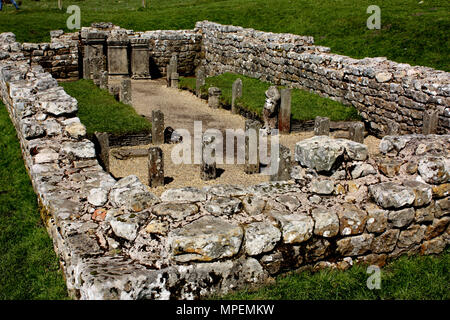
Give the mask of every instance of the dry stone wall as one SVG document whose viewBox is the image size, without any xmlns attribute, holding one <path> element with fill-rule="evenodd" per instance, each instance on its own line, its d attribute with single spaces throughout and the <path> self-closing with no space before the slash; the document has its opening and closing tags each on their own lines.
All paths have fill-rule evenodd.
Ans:
<svg viewBox="0 0 450 320">
<path fill-rule="evenodd" d="M 355 107 L 359 110 L 372 132 L 376 135 L 422 133 L 422 124 L 425 111 L 439 113 L 438 133 L 447 133 L 450 128 L 450 73 L 426 67 L 414 66 L 394 62 L 382 57 L 375 58 L 355 59 L 349 57 L 331 53 L 329 48 L 315 45 L 312 37 L 306 37 L 289 34 L 275 34 L 204 21 L 196 23 L 196 30 L 202 34 L 202 63 L 208 76 L 231 72 L 242 74 L 276 84 L 305 89 Z"/>
<path fill-rule="evenodd" d="M 56 79 L 70 79 L 74 80 L 79 78 L 79 65 L 78 61 L 79 57 L 79 49 L 78 42 L 79 34 L 78 32 L 66 34 L 61 30 L 57 31 L 53 31 L 50 33 L 51 37 L 51 43 L 23 43 L 22 45 L 18 44 L 23 50 L 25 56 L 31 65 L 40 65 Z"/>
<path fill-rule="evenodd" d="M 159 198 L 135 176 L 128 176 L 117 181 L 104 171 L 96 160 L 94 144 L 85 138 L 86 129 L 76 116 L 77 101 L 65 93 L 52 76 L 39 66 L 31 66 L 12 33 L 0 34 L 0 95 L 8 110 L 18 135 L 26 167 L 39 200 L 42 215 L 61 261 L 70 295 L 82 299 L 191 299 L 214 294 L 222 294 L 247 286 L 256 286 L 267 282 L 275 275 L 288 270 L 307 268 L 318 269 L 325 267 L 345 269 L 358 262 L 380 265 L 404 253 L 439 254 L 450 244 L 450 135 L 427 135 L 385 136 L 380 144 L 380 157 L 369 158 L 367 146 L 349 140 L 318 136 L 297 143 L 290 181 L 265 183 L 249 187 L 225 185 L 210 186 L 200 189 L 190 187 L 166 190 Z"/>
</svg>

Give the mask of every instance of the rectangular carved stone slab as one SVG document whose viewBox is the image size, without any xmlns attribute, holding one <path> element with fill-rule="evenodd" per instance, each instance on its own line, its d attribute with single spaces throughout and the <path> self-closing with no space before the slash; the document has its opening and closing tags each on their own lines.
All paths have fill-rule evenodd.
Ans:
<svg viewBox="0 0 450 320">
<path fill-rule="evenodd" d="M 109 38 L 107 43 L 108 45 L 108 71 L 110 75 L 129 75 L 128 52 L 128 39 L 112 37 Z"/>
<path fill-rule="evenodd" d="M 147 39 L 139 38 L 133 38 L 130 40 L 131 46 L 131 70 L 133 79 L 151 79 L 150 73 L 149 54 L 149 47 Z"/>
</svg>

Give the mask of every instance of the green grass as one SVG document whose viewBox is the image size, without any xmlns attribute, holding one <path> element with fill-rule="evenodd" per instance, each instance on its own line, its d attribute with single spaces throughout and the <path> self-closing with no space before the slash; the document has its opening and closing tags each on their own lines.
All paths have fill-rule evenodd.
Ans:
<svg viewBox="0 0 450 320">
<path fill-rule="evenodd" d="M 293 300 L 351 300 L 384 299 L 431 300 L 450 300 L 450 249 L 439 256 L 416 256 L 410 257 L 404 256 L 390 263 L 381 269 L 381 280 L 380 289 L 368 290 L 367 279 L 371 274 L 367 274 L 367 266 L 361 265 L 356 265 L 345 271 L 325 269 L 315 273 L 307 271 L 301 273 L 278 276 L 275 285 L 266 286 L 256 291 L 245 290 L 225 296 L 221 299 L 254 300 L 270 300 L 274 299 Z"/>
<path fill-rule="evenodd" d="M 294 89 L 292 91 L 291 109 L 292 119 L 300 121 L 313 119 L 317 116 L 324 116 L 329 117 L 332 121 L 349 120 L 360 120 L 357 110 L 352 106 L 347 106 L 335 101 L 304 90 Z M 237 78 L 241 78 L 243 83 L 243 97 L 237 100 L 238 105 L 262 117 L 262 111 L 265 101 L 265 92 L 271 84 L 252 78 L 230 73 L 226 73 L 221 75 L 213 77 L 208 77 L 205 84 L 201 89 L 203 95 L 207 95 L 208 88 L 212 86 L 221 88 L 222 92 L 221 99 L 225 105 L 231 105 L 231 96 L 232 84 Z M 195 90 L 195 78 L 180 77 L 180 87 L 188 89 L 192 91 Z"/>
<path fill-rule="evenodd" d="M 151 123 L 141 116 L 137 114 L 135 110 L 130 106 L 117 101 L 107 90 L 100 89 L 90 80 L 83 80 L 71 82 L 61 82 L 60 85 L 64 88 L 67 93 L 78 100 L 78 116 L 83 124 L 86 126 L 88 136 L 90 136 L 95 132 L 105 132 L 117 134 L 147 132 L 151 130 Z"/>
<path fill-rule="evenodd" d="M 316 44 L 331 47 L 332 52 L 346 55 L 356 58 L 383 56 L 395 61 L 450 71 L 449 33 L 450 27 L 450 2 L 446 0 L 332 0 L 223 0 L 219 1 L 205 0 L 169 0 L 161 1 L 149 0 L 148 8 L 141 8 L 141 0 L 63 0 L 64 10 L 57 10 L 57 0 L 30 1 L 23 1 L 22 9 L 18 12 L 9 4 L 0 14 L 0 32 L 11 31 L 16 33 L 18 40 L 32 42 L 49 41 L 49 30 L 60 29 L 67 30 L 66 21 L 70 15 L 66 11 L 68 5 L 78 5 L 81 9 L 81 26 L 88 26 L 93 22 L 110 21 L 117 25 L 139 31 L 163 29 L 192 29 L 196 21 L 207 20 L 225 24 L 239 25 L 265 31 L 290 33 L 314 36 Z M 376 4 L 381 8 L 381 30 L 368 30 L 365 23 L 370 15 L 366 13 L 367 7 Z"/>
<path fill-rule="evenodd" d="M 0 163 L 0 300 L 11 299 L 66 299 L 67 295 L 64 281 L 60 271 L 57 257 L 53 250 L 52 242 L 41 221 L 38 209 L 37 199 L 24 166 L 19 143 L 17 139 L 15 129 L 10 121 L 6 108 L 0 101 L 0 146 L 1 150 Z"/>
</svg>

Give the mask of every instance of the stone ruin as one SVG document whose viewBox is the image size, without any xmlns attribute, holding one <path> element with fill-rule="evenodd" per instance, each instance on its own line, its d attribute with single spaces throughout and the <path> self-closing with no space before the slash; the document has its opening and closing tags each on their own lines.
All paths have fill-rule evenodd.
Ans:
<svg viewBox="0 0 450 320">
<path fill-rule="evenodd" d="M 65 39 L 75 48 L 77 35 L 52 34 L 51 46 L 16 43 L 13 33 L 0 34 L 0 95 L 7 108 L 18 135 L 24 160 L 40 205 L 41 216 L 51 236 L 62 267 L 70 295 L 79 299 L 194 299 L 270 282 L 273 276 L 291 270 L 331 268 L 346 269 L 355 263 L 382 265 L 404 253 L 439 254 L 450 243 L 450 139 L 448 121 L 449 78 L 447 73 L 421 67 L 397 66 L 383 59 L 356 60 L 329 54 L 326 48 L 314 47 L 312 38 L 264 33 L 248 29 L 202 22 L 192 32 L 156 31 L 140 33 L 126 32 L 128 36 L 147 36 L 156 62 L 166 65 L 172 55 L 167 44 L 187 36 L 205 52 L 204 64 L 209 75 L 239 65 L 246 74 L 258 76 L 259 69 L 235 58 L 225 62 L 226 54 L 214 61 L 215 49 L 227 51 L 224 46 L 245 41 L 253 51 L 253 40 L 267 44 L 268 52 L 285 50 L 286 56 L 253 55 L 259 65 L 281 64 L 283 59 L 296 57 L 298 62 L 266 75 L 277 79 L 298 76 L 294 68 L 309 68 L 303 73 L 309 80 L 295 79 L 301 86 L 315 86 L 313 73 L 330 78 L 328 85 L 337 87 L 331 90 L 324 81 L 321 89 L 334 98 L 347 89 L 344 99 L 355 103 L 378 134 L 387 132 L 386 118 L 398 119 L 398 131 L 407 135 L 385 135 L 380 144 L 380 155 L 370 158 L 367 145 L 346 139 L 333 139 L 326 134 L 326 121 L 317 121 L 322 133 L 297 143 L 294 156 L 281 152 L 283 160 L 295 163 L 287 171 L 289 178 L 251 186 L 215 185 L 200 189 L 191 187 L 167 190 L 158 198 L 134 175 L 116 181 L 99 165 L 94 144 L 85 137 L 86 129 L 77 116 L 77 101 L 59 87 L 54 77 L 74 76 L 70 68 L 53 70 L 46 65 L 51 59 L 33 59 L 42 56 L 37 50 L 53 50 L 62 56 L 66 47 L 56 45 Z M 108 72 L 118 72 L 108 60 L 98 59 L 98 39 L 105 42 L 108 36 L 91 36 L 83 29 L 77 38 L 88 42 L 89 67 L 81 69 L 97 74 L 108 65 Z M 425 105 L 438 113 L 432 113 L 434 130 L 445 134 L 417 134 L 425 117 L 420 114 Z M 193 72 L 195 64 L 185 62 L 194 57 L 183 51 L 178 56 L 178 73 Z M 118 61 L 125 54 L 120 41 L 114 43 Z M 160 178 L 160 166 L 153 169 L 156 179 Z M 160 151 L 156 147 L 148 157 L 157 157 Z M 147 77 L 146 73 L 139 69 L 135 77 Z M 388 108 L 392 111 L 372 110 L 378 106 Z M 118 29 L 108 24 L 100 28 Z"/>
</svg>

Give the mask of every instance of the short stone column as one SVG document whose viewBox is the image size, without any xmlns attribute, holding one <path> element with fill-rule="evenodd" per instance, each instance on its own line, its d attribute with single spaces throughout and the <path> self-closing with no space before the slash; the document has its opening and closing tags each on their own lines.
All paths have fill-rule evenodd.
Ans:
<svg viewBox="0 0 450 320">
<path fill-rule="evenodd" d="M 163 152 L 161 148 L 157 147 L 150 147 L 148 153 L 149 160 L 148 164 L 149 182 L 149 187 L 156 187 L 164 185 L 164 163 Z"/>
<path fill-rule="evenodd" d="M 177 72 L 178 70 L 178 58 L 176 54 L 172 54 L 169 65 L 167 67 L 166 73 L 167 87 L 170 87 L 171 85 L 171 78 L 172 74 Z"/>
<path fill-rule="evenodd" d="M 278 128 L 280 133 L 283 134 L 288 134 L 290 133 L 291 121 L 291 89 L 282 89 L 280 93 L 281 97 L 280 108 L 278 118 Z"/>
<path fill-rule="evenodd" d="M 423 114 L 423 122 L 422 133 L 425 135 L 432 134 L 436 134 L 438 125 L 438 120 L 439 120 L 438 116 L 438 112 L 434 110 L 425 110 Z"/>
<path fill-rule="evenodd" d="M 245 120 L 245 159 L 244 172 L 247 174 L 255 174 L 260 172 L 259 142 L 259 134 L 262 127 L 259 121 L 253 120 Z"/>
<path fill-rule="evenodd" d="M 114 36 L 110 36 L 107 41 L 108 51 L 108 71 L 109 75 L 129 75 L 128 52 L 128 45 L 129 41 L 127 35 L 116 35 Z"/>
<path fill-rule="evenodd" d="M 242 97 L 242 80 L 239 78 L 235 80 L 232 85 L 232 95 L 231 112 L 234 114 L 238 113 L 237 112 L 236 105 L 236 101 L 237 99 Z"/>
<path fill-rule="evenodd" d="M 149 47 L 148 39 L 144 38 L 130 38 L 131 52 L 131 74 L 132 79 L 151 79 L 150 72 Z"/>
<path fill-rule="evenodd" d="M 275 163 L 278 163 L 277 170 L 270 175 L 270 181 L 285 181 L 291 179 L 291 153 L 289 148 L 279 144 L 279 153 L 277 158 L 275 153 L 271 151 L 271 166 L 276 165 Z M 273 168 L 270 169 L 273 170 Z"/>
<path fill-rule="evenodd" d="M 215 179 L 217 174 L 216 169 L 216 162 L 215 145 L 214 147 L 215 141 L 215 136 L 210 136 L 204 135 L 202 141 L 202 159 L 200 175 L 201 179 L 205 181 L 211 180 Z"/>
<path fill-rule="evenodd" d="M 87 57 L 84 57 L 83 60 L 83 79 L 91 79 L 90 65 L 89 60 Z"/>
<path fill-rule="evenodd" d="M 205 83 L 205 73 L 203 69 L 204 68 L 199 68 L 196 73 L 196 93 L 197 97 L 200 97 L 201 95 L 201 88 Z"/>
<path fill-rule="evenodd" d="M 220 104 L 221 89 L 216 87 L 210 87 L 208 90 L 208 104 L 211 108 L 215 109 L 219 108 Z"/>
<path fill-rule="evenodd" d="M 108 89 L 108 72 L 106 71 L 102 71 L 100 75 L 100 81 L 99 86 L 100 88 L 105 90 Z"/>
<path fill-rule="evenodd" d="M 158 110 L 153 110 L 152 113 L 152 143 L 156 145 L 165 143 L 164 142 L 164 115 L 162 111 Z"/>
<path fill-rule="evenodd" d="M 95 139 L 94 139 L 97 150 L 97 152 L 99 155 L 100 161 L 103 166 L 105 170 L 105 171 L 110 172 L 109 156 L 110 150 L 109 141 L 109 137 L 108 133 L 104 132 L 95 132 L 94 137 L 95 135 Z"/>
<path fill-rule="evenodd" d="M 349 128 L 349 139 L 356 142 L 360 143 L 364 143 L 364 130 L 365 128 L 363 123 L 361 122 L 357 122 L 352 124 L 351 124 Z"/>
<path fill-rule="evenodd" d="M 179 74 L 177 72 L 173 72 L 171 75 L 171 88 L 178 88 L 179 80 Z"/>
<path fill-rule="evenodd" d="M 314 133 L 317 137 L 318 136 L 322 135 L 329 136 L 330 132 L 330 119 L 326 117 L 322 117 L 318 116 L 315 118 Z"/>
<path fill-rule="evenodd" d="M 132 104 L 131 89 L 131 79 L 124 79 L 121 81 L 120 94 L 120 101 L 126 104 L 130 105 Z"/>
</svg>

